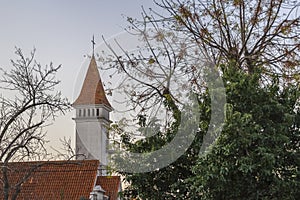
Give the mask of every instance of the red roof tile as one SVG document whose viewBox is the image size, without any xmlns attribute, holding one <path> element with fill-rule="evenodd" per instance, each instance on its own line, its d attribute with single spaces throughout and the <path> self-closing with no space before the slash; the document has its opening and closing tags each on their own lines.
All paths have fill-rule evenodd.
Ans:
<svg viewBox="0 0 300 200">
<path fill-rule="evenodd" d="M 111 106 L 109 102 L 106 97 L 102 82 L 99 73 L 96 62 L 94 56 L 92 56 L 83 84 L 80 94 L 73 104 L 74 105 L 78 105 L 99 104 L 103 104 L 111 108 Z"/>
<path fill-rule="evenodd" d="M 8 167 L 9 169 L 8 177 L 12 186 L 19 182 L 29 170 L 36 166 L 40 165 L 22 185 L 20 193 L 17 199 L 20 200 L 33 200 L 37 199 L 42 200 L 62 199 L 67 200 L 78 200 L 82 197 L 89 198 L 89 193 L 93 190 L 97 175 L 97 171 L 99 164 L 99 160 L 91 160 L 79 161 L 65 161 L 33 162 L 27 162 L 9 163 Z M 3 199 L 3 187 L 0 187 L 0 199 Z M 0 179 L 2 178 L 2 174 L 0 174 Z"/>
<path fill-rule="evenodd" d="M 119 176 L 100 176 L 97 178 L 96 185 L 100 185 L 105 191 L 105 195 L 109 196 L 109 199 L 112 200 L 117 200 L 118 196 L 119 196 L 118 194 L 120 190 L 121 186 L 121 181 Z"/>
</svg>

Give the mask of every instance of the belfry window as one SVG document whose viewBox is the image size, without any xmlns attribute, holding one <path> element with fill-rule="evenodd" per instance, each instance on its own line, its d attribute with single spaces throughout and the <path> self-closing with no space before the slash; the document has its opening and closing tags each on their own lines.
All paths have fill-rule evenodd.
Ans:
<svg viewBox="0 0 300 200">
<path fill-rule="evenodd" d="M 99 108 L 97 108 L 96 113 L 97 116 L 99 116 Z"/>
</svg>

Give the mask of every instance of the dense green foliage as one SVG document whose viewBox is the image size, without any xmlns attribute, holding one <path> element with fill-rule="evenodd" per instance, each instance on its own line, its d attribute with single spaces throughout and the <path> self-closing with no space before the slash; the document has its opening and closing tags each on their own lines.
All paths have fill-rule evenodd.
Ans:
<svg viewBox="0 0 300 200">
<path fill-rule="evenodd" d="M 199 131 L 196 136 L 191 146 L 187 149 L 186 153 L 174 162 L 166 167 L 151 172 L 136 174 L 132 174 L 124 173 L 126 179 L 131 185 L 125 190 L 124 194 L 126 198 L 138 197 L 145 199 L 165 199 L 176 198 L 176 196 L 189 193 L 189 188 L 182 187 L 183 181 L 193 175 L 191 167 L 196 164 L 201 142 L 200 141 L 205 131 Z M 180 122 L 181 116 L 188 113 L 181 113 L 172 99 L 165 95 L 165 100 L 164 102 L 167 109 L 173 112 L 174 121 L 167 131 L 160 131 L 156 126 L 160 126 L 156 124 L 151 127 L 158 131 L 155 135 L 148 137 L 133 144 L 128 141 L 129 138 L 124 135 L 123 141 L 131 152 L 135 152 L 144 153 L 154 151 L 161 148 L 173 139 L 177 133 Z M 200 117 L 205 121 L 209 121 L 209 112 L 205 112 L 209 107 L 203 108 L 203 111 Z M 190 124 L 187 122 L 184 127 L 180 127 L 186 130 Z M 183 141 L 186 138 L 182 138 Z M 207 128 L 208 124 L 205 125 Z"/>
<path fill-rule="evenodd" d="M 227 99 L 227 115 L 225 125 L 223 131 L 216 144 L 207 155 L 199 158 L 196 165 L 193 169 L 195 177 L 191 178 L 189 183 L 192 187 L 195 199 L 201 197 L 204 199 L 295 199 L 300 196 L 299 190 L 300 186 L 299 168 L 300 162 L 300 154 L 299 150 L 300 138 L 300 116 L 299 107 L 296 108 L 297 98 L 299 102 L 299 86 L 288 84 L 280 86 L 276 77 L 268 84 L 263 85 L 260 81 L 260 73 L 256 73 L 251 75 L 245 73 L 227 70 L 224 74 L 224 82 L 226 83 Z"/>
<path fill-rule="evenodd" d="M 262 83 L 260 73 L 248 74 L 241 71 L 237 71 L 227 67 L 223 74 L 227 97 L 226 116 L 225 124 L 221 135 L 208 154 L 198 157 L 199 148 L 201 144 L 201 139 L 207 128 L 210 120 L 209 115 L 209 97 L 207 92 L 199 96 L 199 104 L 201 115 L 200 130 L 194 143 L 180 159 L 165 168 L 152 172 L 141 174 L 126 174 L 126 178 L 132 185 L 124 192 L 127 197 L 139 197 L 143 199 L 270 199 L 295 199 L 299 194 L 298 188 L 300 187 L 299 169 L 300 159 L 299 151 L 300 137 L 300 121 L 299 102 L 299 85 L 285 84 L 281 85 L 276 77 L 268 83 Z M 134 145 L 130 144 L 130 149 L 145 152 L 158 148 L 170 140 L 163 137 L 163 132 Z M 166 135 L 175 135 L 172 128 Z"/>
</svg>

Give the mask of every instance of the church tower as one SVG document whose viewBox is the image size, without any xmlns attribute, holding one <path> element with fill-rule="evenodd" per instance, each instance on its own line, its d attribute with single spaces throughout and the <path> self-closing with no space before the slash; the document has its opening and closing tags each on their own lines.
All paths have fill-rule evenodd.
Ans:
<svg viewBox="0 0 300 200">
<path fill-rule="evenodd" d="M 73 104 L 76 111 L 76 115 L 74 119 L 76 124 L 76 149 L 77 159 L 99 159 L 102 165 L 107 165 L 108 146 L 108 142 L 109 136 L 107 128 L 110 123 L 109 115 L 112 110 L 112 108 L 109 102 L 106 97 L 102 82 L 99 73 L 94 55 L 92 55 L 80 93 L 78 97 Z"/>
</svg>

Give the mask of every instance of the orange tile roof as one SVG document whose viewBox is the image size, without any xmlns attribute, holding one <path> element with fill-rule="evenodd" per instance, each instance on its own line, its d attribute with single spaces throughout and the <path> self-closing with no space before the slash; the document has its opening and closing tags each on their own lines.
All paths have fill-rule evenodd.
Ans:
<svg viewBox="0 0 300 200">
<path fill-rule="evenodd" d="M 121 181 L 119 176 L 100 176 L 97 178 L 96 185 L 100 185 L 105 191 L 105 195 L 109 197 L 109 200 L 117 200 L 119 191 L 121 186 Z"/>
<path fill-rule="evenodd" d="M 109 102 L 106 97 L 102 82 L 99 73 L 95 59 L 94 55 L 93 55 L 90 62 L 83 84 L 80 94 L 73 104 L 74 105 L 78 105 L 99 104 L 103 104 L 111 108 L 111 106 Z"/>
<path fill-rule="evenodd" d="M 78 200 L 82 197 L 89 198 L 89 193 L 93 190 L 97 175 L 97 171 L 99 164 L 99 160 L 89 160 L 79 161 L 57 161 L 41 162 L 43 161 L 35 162 L 23 162 L 9 163 L 9 171 L 8 178 L 13 186 L 23 178 L 25 173 L 34 166 L 40 165 L 27 180 L 26 182 L 22 184 L 20 193 L 17 199 L 20 200 L 35 200 L 33 199 L 46 200 L 60 199 L 69 200 Z M 3 199 L 3 187 L 0 187 L 0 199 Z M 0 173 L 0 181 L 2 178 L 2 173 Z"/>
</svg>

